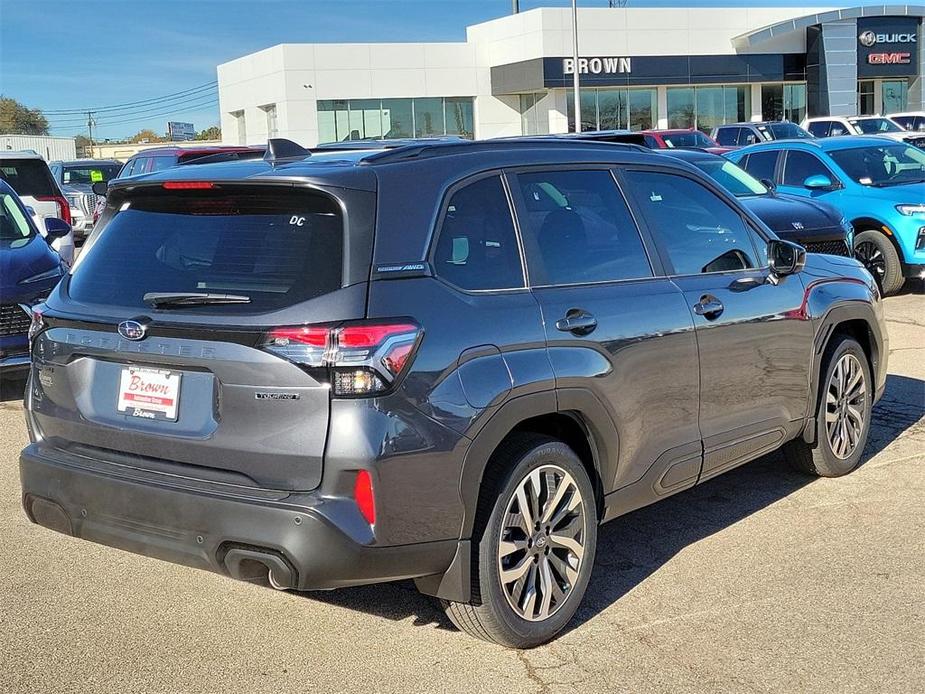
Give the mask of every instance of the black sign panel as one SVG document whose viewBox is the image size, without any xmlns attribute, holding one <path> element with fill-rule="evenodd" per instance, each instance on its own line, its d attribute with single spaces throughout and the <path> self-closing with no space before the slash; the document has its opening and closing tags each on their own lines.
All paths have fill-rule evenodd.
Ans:
<svg viewBox="0 0 925 694">
<path fill-rule="evenodd" d="M 914 76 L 918 70 L 918 31 L 919 19 L 915 17 L 870 17 L 858 19 L 857 55 L 858 77 L 891 77 Z"/>
<path fill-rule="evenodd" d="M 749 54 L 743 55 L 649 56 L 619 57 L 588 57 L 580 59 L 579 69 L 581 86 L 687 85 L 692 84 L 742 83 L 773 81 L 801 81 L 806 79 L 805 69 L 806 63 L 804 54 Z M 543 87 L 572 87 L 572 59 L 547 57 L 543 59 Z"/>
</svg>

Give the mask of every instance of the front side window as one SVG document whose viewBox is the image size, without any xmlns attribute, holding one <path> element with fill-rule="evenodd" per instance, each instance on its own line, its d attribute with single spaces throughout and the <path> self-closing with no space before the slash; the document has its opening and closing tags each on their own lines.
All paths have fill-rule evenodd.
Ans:
<svg viewBox="0 0 925 694">
<path fill-rule="evenodd" d="M 824 176 L 835 182 L 835 177 L 817 157 L 807 152 L 793 150 L 788 152 L 784 163 L 783 180 L 784 185 L 803 187 L 808 178 L 819 175 Z"/>
<path fill-rule="evenodd" d="M 763 151 L 750 154 L 743 161 L 742 166 L 751 176 L 760 181 L 765 180 L 770 181 L 774 181 L 778 155 L 778 151 Z"/>
<path fill-rule="evenodd" d="M 610 170 L 559 170 L 518 174 L 517 181 L 523 199 L 525 218 L 521 222 L 526 248 L 536 248 L 538 257 L 530 257 L 531 276 L 536 275 L 536 283 L 559 285 L 611 281 L 651 277 L 652 271 L 639 233 Z"/>
<path fill-rule="evenodd" d="M 500 177 L 494 174 L 469 184 L 455 191 L 449 199 L 438 235 L 432 261 L 437 275 L 455 286 L 468 290 L 485 290 L 519 288 L 524 286 L 523 274 L 512 214 Z"/>
<path fill-rule="evenodd" d="M 743 270 L 758 267 L 763 260 L 756 254 L 753 235 L 739 213 L 708 188 L 686 177 L 671 174 L 652 172 L 632 172 L 627 178 L 627 182 L 645 218 L 646 223 L 660 245 L 665 251 L 676 275 L 686 275 Z"/>
<path fill-rule="evenodd" d="M 5 192 L 0 192 L 0 242 L 14 246 L 15 242 L 30 238 L 34 233 L 25 216 L 11 195 Z"/>
<path fill-rule="evenodd" d="M 881 187 L 913 183 L 925 183 L 925 151 L 911 146 L 896 143 L 879 146 L 855 148 L 830 152 L 831 159 L 853 180 L 863 185 Z"/>
<path fill-rule="evenodd" d="M 716 140 L 719 145 L 726 146 L 736 146 L 738 143 L 738 138 L 741 128 L 735 127 L 725 127 L 717 129 Z"/>
</svg>

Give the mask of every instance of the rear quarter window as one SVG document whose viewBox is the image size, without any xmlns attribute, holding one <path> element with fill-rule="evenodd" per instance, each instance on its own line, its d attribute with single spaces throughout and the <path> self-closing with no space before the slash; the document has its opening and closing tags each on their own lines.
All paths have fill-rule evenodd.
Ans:
<svg viewBox="0 0 925 694">
<path fill-rule="evenodd" d="M 59 195 L 47 164 L 42 160 L 34 159 L 17 160 L 7 159 L 0 159 L 0 177 L 5 181 L 21 196 L 43 197 Z"/>
<path fill-rule="evenodd" d="M 225 293 L 249 296 L 251 303 L 182 309 L 248 313 L 276 310 L 332 292 L 341 286 L 343 261 L 343 222 L 339 206 L 324 194 L 301 191 L 255 191 L 251 189 L 234 191 L 213 190 L 142 193 L 127 199 L 128 208 L 123 203 L 75 269 L 68 285 L 69 295 L 76 301 L 151 309 L 142 298 L 147 292 L 190 292 Z"/>
</svg>

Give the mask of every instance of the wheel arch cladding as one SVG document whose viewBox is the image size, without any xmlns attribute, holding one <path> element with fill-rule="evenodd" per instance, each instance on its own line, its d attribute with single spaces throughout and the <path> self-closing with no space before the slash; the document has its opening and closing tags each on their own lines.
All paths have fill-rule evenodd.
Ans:
<svg viewBox="0 0 925 694">
<path fill-rule="evenodd" d="M 881 353 L 882 342 L 875 331 L 877 323 L 870 306 L 859 301 L 834 306 L 822 317 L 817 333 L 812 372 L 811 392 L 815 394 L 812 410 L 808 412 L 803 432 L 803 439 L 808 443 L 815 443 L 815 423 L 819 400 L 821 396 L 823 360 L 831 345 L 841 337 L 850 337 L 859 343 L 864 351 L 876 391 Z"/>
</svg>

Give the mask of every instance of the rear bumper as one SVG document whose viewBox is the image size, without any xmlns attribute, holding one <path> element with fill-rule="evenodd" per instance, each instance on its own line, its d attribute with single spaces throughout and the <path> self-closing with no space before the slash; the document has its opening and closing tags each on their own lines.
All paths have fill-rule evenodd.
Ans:
<svg viewBox="0 0 925 694">
<path fill-rule="evenodd" d="M 237 487 L 222 495 L 213 489 L 174 487 L 168 479 L 139 479 L 114 471 L 102 471 L 99 465 L 82 466 L 80 458 L 41 443 L 33 443 L 21 453 L 20 466 L 24 510 L 31 521 L 57 531 L 124 550 L 246 579 L 265 579 L 258 566 L 261 562 L 272 569 L 278 586 L 302 590 L 325 589 L 410 578 L 441 573 L 451 564 L 457 545 L 456 540 L 382 547 L 373 545 L 374 537 L 349 499 L 323 498 L 313 493 L 289 494 Z"/>
</svg>

